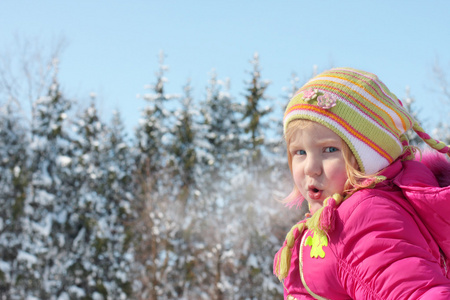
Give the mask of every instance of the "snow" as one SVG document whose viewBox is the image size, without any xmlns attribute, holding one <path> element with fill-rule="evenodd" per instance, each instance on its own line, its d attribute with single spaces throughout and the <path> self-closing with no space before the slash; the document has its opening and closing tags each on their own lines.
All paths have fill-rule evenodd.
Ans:
<svg viewBox="0 0 450 300">
<path fill-rule="evenodd" d="M 61 167 L 65 167 L 69 166 L 72 161 L 72 159 L 70 157 L 66 156 L 58 156 L 57 158 L 57 162 Z"/>
<path fill-rule="evenodd" d="M 35 199 L 36 203 L 38 203 L 41 205 L 48 205 L 52 203 L 54 201 L 55 197 L 55 196 L 51 194 L 44 190 L 38 190 L 34 193 L 36 194 Z"/>
<path fill-rule="evenodd" d="M 21 250 L 18 251 L 17 260 L 26 262 L 29 268 L 32 266 L 30 265 L 36 264 L 38 260 L 39 259 L 35 256 L 31 254 Z"/>
<path fill-rule="evenodd" d="M 73 247 L 76 248 L 80 246 L 81 242 L 85 235 L 86 230 L 84 229 L 86 228 L 82 228 L 78 233 L 76 237 L 73 242 Z"/>
<path fill-rule="evenodd" d="M 94 292 L 92 295 L 92 299 L 95 300 L 104 300 L 104 299 L 103 295 L 97 292 Z"/>
<path fill-rule="evenodd" d="M 69 294 L 71 294 L 78 298 L 85 297 L 86 295 L 85 291 L 83 289 L 73 285 L 68 288 Z"/>
<path fill-rule="evenodd" d="M 117 271 L 115 275 L 117 276 L 115 277 L 119 279 L 123 282 L 126 282 L 128 278 L 128 276 L 125 272 L 121 271 Z"/>
<path fill-rule="evenodd" d="M 19 177 L 21 170 L 22 169 L 18 166 L 15 166 L 13 170 L 13 173 L 15 177 Z"/>
<path fill-rule="evenodd" d="M 258 268 L 259 266 L 258 261 L 255 255 L 251 254 L 248 258 L 247 260 L 247 264 L 245 264 L 249 267 Z"/>
<path fill-rule="evenodd" d="M 0 270 L 4 272 L 5 273 L 9 273 L 11 269 L 11 267 L 9 263 L 4 261 L 0 261 Z"/>
<path fill-rule="evenodd" d="M 32 226 L 35 232 L 39 233 L 40 235 L 44 237 L 48 237 L 50 233 L 52 225 L 52 216 L 53 215 L 49 214 L 44 218 L 43 223 L 45 224 L 42 224 L 34 222 L 33 221 Z"/>
<path fill-rule="evenodd" d="M 56 221 L 61 224 L 65 223 L 67 219 L 67 215 L 68 213 L 66 209 L 62 209 L 59 213 L 55 215 L 55 221 Z"/>
<path fill-rule="evenodd" d="M 56 299 L 59 300 L 70 300 L 70 297 L 68 293 L 64 292 L 60 293 L 62 294 Z"/>
</svg>

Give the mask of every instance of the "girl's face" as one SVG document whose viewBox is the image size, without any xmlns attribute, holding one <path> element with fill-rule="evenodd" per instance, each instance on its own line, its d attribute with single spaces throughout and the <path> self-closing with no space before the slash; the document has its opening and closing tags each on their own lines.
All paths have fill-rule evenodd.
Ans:
<svg viewBox="0 0 450 300">
<path fill-rule="evenodd" d="M 344 186 L 347 179 L 346 166 L 342 151 L 343 140 L 331 130 L 315 122 L 312 122 L 304 128 L 296 130 L 292 136 L 289 143 L 289 151 L 292 158 L 292 170 L 294 182 L 297 188 L 302 195 L 309 203 L 311 214 L 314 214 L 323 204 L 324 199 L 336 193 L 342 194 L 344 190 Z"/>
</svg>

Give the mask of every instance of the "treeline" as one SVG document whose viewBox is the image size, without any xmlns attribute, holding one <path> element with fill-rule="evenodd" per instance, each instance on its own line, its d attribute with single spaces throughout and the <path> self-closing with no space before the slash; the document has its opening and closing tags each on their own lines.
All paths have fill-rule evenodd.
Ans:
<svg viewBox="0 0 450 300">
<path fill-rule="evenodd" d="M 0 118 L 0 299 L 272 299 L 282 296 L 282 286 L 272 274 L 272 257 L 283 240 L 287 228 L 301 216 L 299 211 L 288 211 L 278 202 L 291 187 L 281 135 L 281 116 L 271 117 L 270 113 L 279 103 L 265 95 L 269 82 L 262 79 L 257 54 L 250 63 L 251 70 L 245 90 L 237 97 L 231 94 L 226 83 L 212 73 L 203 99 L 193 99 L 189 82 L 185 86 L 181 95 L 169 94 L 165 88 L 167 68 L 162 58 L 152 86 L 141 97 L 146 103 L 133 135 L 127 133 L 119 112 L 106 122 L 100 118 L 94 101 L 85 109 L 62 92 L 58 79 L 57 65 L 53 65 L 51 79 L 42 96 L 32 101 L 31 116 L 24 115 L 17 99 L 3 97 Z"/>
</svg>

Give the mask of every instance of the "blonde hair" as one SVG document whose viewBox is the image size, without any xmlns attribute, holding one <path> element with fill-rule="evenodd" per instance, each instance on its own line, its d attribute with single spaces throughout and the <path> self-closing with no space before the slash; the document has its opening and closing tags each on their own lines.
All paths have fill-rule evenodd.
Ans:
<svg viewBox="0 0 450 300">
<path fill-rule="evenodd" d="M 343 195 L 344 199 L 348 197 L 358 190 L 371 187 L 376 180 L 378 173 L 374 174 L 365 174 L 359 170 L 355 157 L 346 142 L 341 139 L 342 145 L 342 149 L 341 149 L 345 164 L 347 176 L 347 180 L 344 185 L 344 190 Z M 310 120 L 302 119 L 297 119 L 288 124 L 284 136 L 286 143 L 288 162 L 291 174 L 292 176 L 292 156 L 289 150 L 290 142 L 294 134 L 298 130 L 302 130 L 310 126 L 314 123 L 318 123 Z M 290 195 L 283 200 L 284 203 L 290 203 L 298 200 L 300 193 L 295 185 Z"/>
</svg>

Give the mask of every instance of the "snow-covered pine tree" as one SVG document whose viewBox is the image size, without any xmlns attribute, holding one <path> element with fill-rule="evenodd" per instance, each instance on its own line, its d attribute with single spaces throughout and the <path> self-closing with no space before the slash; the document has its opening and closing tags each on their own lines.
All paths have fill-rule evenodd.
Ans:
<svg viewBox="0 0 450 300">
<path fill-rule="evenodd" d="M 275 252 L 273 241 L 277 240 L 272 232 L 273 220 L 277 218 L 280 208 L 274 199 L 273 194 L 274 187 L 280 184 L 280 179 L 273 176 L 273 169 L 281 169 L 277 165 L 280 161 L 274 158 L 273 147 L 275 140 L 270 124 L 269 115 L 273 108 L 270 104 L 262 109 L 263 102 L 270 98 L 265 94 L 269 81 L 261 79 L 258 54 L 256 54 L 251 62 L 253 69 L 245 96 L 244 127 L 249 146 L 242 149 L 240 153 L 247 158 L 240 173 L 230 181 L 232 185 L 231 193 L 227 196 L 231 199 L 227 207 L 226 218 L 232 222 L 229 224 L 231 241 L 233 246 L 235 260 L 234 281 L 235 286 L 239 286 L 239 297 L 251 299 L 272 299 L 280 294 L 280 289 L 272 275 L 271 263 Z"/>
<path fill-rule="evenodd" d="M 107 167 L 108 175 L 108 182 L 109 188 L 105 191 L 107 198 L 112 198 L 117 199 L 118 217 L 117 222 L 123 226 L 123 231 L 121 243 L 122 249 L 126 254 L 125 259 L 131 259 L 134 252 L 132 242 L 134 233 L 133 222 L 137 214 L 132 209 L 132 203 L 134 199 L 135 185 L 133 181 L 133 175 L 136 171 L 136 166 L 133 156 L 133 152 L 121 117 L 119 112 L 115 110 L 108 135 L 108 144 L 106 147 L 108 153 L 107 157 L 109 166 Z M 128 275 L 132 272 L 129 270 Z M 129 268 L 130 264 L 126 267 Z"/>
<path fill-rule="evenodd" d="M 213 249 L 220 243 L 217 239 L 221 222 L 218 212 L 213 208 L 218 206 L 214 195 L 208 193 L 207 187 L 214 185 L 217 178 L 210 177 L 211 174 L 198 159 L 199 145 L 204 144 L 207 137 L 202 134 L 196 107 L 191 98 L 191 88 L 189 82 L 184 89 L 185 93 L 179 110 L 175 111 L 177 121 L 175 126 L 172 155 L 177 158 L 175 165 L 180 170 L 175 179 L 176 185 L 181 184 L 179 200 L 186 204 L 183 210 L 183 217 L 180 223 L 181 235 L 177 238 L 181 238 L 177 244 L 176 251 L 177 257 L 175 263 L 175 270 L 168 275 L 171 282 L 175 281 L 180 283 L 176 288 L 179 292 L 178 297 L 198 298 L 202 293 L 213 299 L 222 299 L 223 292 L 220 288 L 220 278 L 221 270 L 217 268 L 217 261 L 221 263 L 220 253 L 214 253 Z M 214 151 L 218 150 L 223 154 L 223 149 L 212 148 L 209 154 L 214 158 Z M 221 107 L 210 107 L 219 111 Z M 217 134 L 222 134 L 219 130 Z"/>
<path fill-rule="evenodd" d="M 85 187 L 85 194 L 90 194 L 95 207 L 93 215 L 95 219 L 92 223 L 93 227 L 90 248 L 96 251 L 89 251 L 88 256 L 94 253 L 91 259 L 93 263 L 91 277 L 95 277 L 96 286 L 94 294 L 103 299 L 130 299 L 132 295 L 132 281 L 131 266 L 134 261 L 132 242 L 133 234 L 131 226 L 133 215 L 131 208 L 133 186 L 132 177 L 135 167 L 130 147 L 127 143 L 125 130 L 119 113 L 114 111 L 110 127 L 100 121 L 94 102 L 92 104 L 78 121 L 79 140 L 84 151 L 80 152 L 83 158 L 83 162 L 88 172 L 84 183 Z M 85 195 L 79 195 L 81 199 Z"/>
<path fill-rule="evenodd" d="M 179 203 L 184 211 L 189 202 L 192 202 L 196 196 L 197 186 L 196 178 L 197 158 L 195 146 L 196 130 L 194 120 L 194 116 L 196 112 L 192 99 L 190 81 L 188 81 L 184 88 L 184 97 L 180 98 L 180 102 L 179 109 L 175 110 L 174 115 L 175 119 L 175 123 L 173 127 L 173 138 L 169 150 L 169 159 L 168 157 L 169 166 L 173 171 L 172 179 L 175 187 L 173 191 L 175 200 Z"/>
<path fill-rule="evenodd" d="M 24 211 L 21 253 L 16 262 L 21 268 L 21 273 L 13 292 L 24 297 L 33 296 L 42 299 L 51 299 L 63 286 L 62 280 L 65 275 L 66 267 L 63 263 L 66 253 L 66 221 L 71 209 L 70 205 L 76 183 L 71 180 L 71 140 L 69 136 L 67 118 L 72 102 L 62 95 L 57 78 L 57 70 L 53 77 L 53 83 L 50 87 L 47 95 L 39 98 L 34 103 L 32 119 L 31 170 L 32 174 L 31 189 L 26 198 Z"/>
<path fill-rule="evenodd" d="M 109 142 L 109 128 L 100 120 L 94 101 L 75 122 L 74 127 L 76 135 L 74 142 L 74 177 L 79 184 L 77 189 L 79 197 L 72 199 L 73 211 L 69 219 L 69 227 L 75 229 L 68 257 L 68 269 L 67 276 L 69 287 L 64 292 L 71 297 L 91 297 L 103 299 L 128 299 L 131 293 L 131 281 L 129 271 L 132 258 L 125 247 L 126 236 L 124 220 L 128 216 L 121 213 L 127 206 L 130 196 L 126 196 L 124 191 L 117 191 L 117 183 L 114 178 L 117 171 L 124 173 L 124 169 L 119 170 L 116 163 L 119 157 L 113 157 L 111 152 L 118 149 L 111 149 Z"/>
<path fill-rule="evenodd" d="M 225 175 L 232 170 L 235 163 L 240 156 L 238 152 L 240 145 L 240 136 L 239 120 L 242 116 L 239 110 L 240 106 L 236 103 L 234 103 L 229 90 L 229 80 L 218 80 L 215 71 L 212 71 L 206 91 L 206 99 L 201 102 L 201 134 L 199 137 L 199 159 L 208 175 L 215 179 L 220 179 L 220 177 Z"/>
<path fill-rule="evenodd" d="M 264 117 L 272 111 L 272 107 L 268 106 L 262 107 L 264 101 L 268 100 L 268 98 L 265 94 L 266 90 L 270 83 L 270 81 L 261 79 L 261 73 L 259 59 L 259 54 L 255 53 L 252 60 L 250 62 L 252 66 L 252 71 L 250 71 L 251 79 L 247 82 L 246 94 L 244 94 L 246 101 L 244 105 L 243 118 L 245 133 L 249 134 L 249 148 L 252 153 L 252 160 L 250 163 L 257 161 L 260 155 L 261 147 L 264 143 L 265 136 L 264 135 L 269 126 L 267 122 L 264 122 Z"/>
<path fill-rule="evenodd" d="M 164 174 L 160 174 L 161 169 L 165 168 L 167 164 L 167 146 L 168 142 L 171 138 L 170 133 L 171 124 L 173 124 L 173 120 L 172 115 L 168 107 L 170 100 L 178 98 L 178 95 L 170 95 L 165 92 L 165 85 L 167 81 L 165 74 L 168 70 L 168 66 L 164 65 L 164 53 L 161 52 L 159 58 L 159 69 L 156 75 L 156 83 L 145 87 L 152 92 L 140 96 L 149 104 L 142 110 L 142 117 L 136 130 L 136 141 L 137 145 L 136 162 L 138 166 L 141 177 L 146 178 L 150 176 L 161 179 Z M 153 187 L 155 191 L 162 186 L 158 185 Z M 155 185 L 158 182 L 154 180 Z"/>
<path fill-rule="evenodd" d="M 199 130 L 196 141 L 199 165 L 201 170 L 198 180 L 200 187 L 201 196 L 210 203 L 209 208 L 213 209 L 214 213 L 220 214 L 225 205 L 222 195 L 227 193 L 227 187 L 229 188 L 229 181 L 242 167 L 242 154 L 239 149 L 244 145 L 241 143 L 242 129 L 238 121 L 243 117 L 240 109 L 240 105 L 234 102 L 229 89 L 229 80 L 217 80 L 217 75 L 214 70 L 210 76 L 209 82 L 206 88 L 206 99 L 200 103 L 200 110 L 201 114 Z"/>
<path fill-rule="evenodd" d="M 139 299 L 168 299 L 177 297 L 182 291 L 179 286 L 184 284 L 174 280 L 168 280 L 169 277 L 176 273 L 176 261 L 178 257 L 177 251 L 182 237 L 180 213 L 173 190 L 177 188 L 172 176 L 174 175 L 174 166 L 170 164 L 172 156 L 170 146 L 174 140 L 174 117 L 169 108 L 171 100 L 178 98 L 180 96 L 167 94 L 165 90 L 166 77 L 164 75 L 168 68 L 164 63 L 164 54 L 160 52 L 159 70 L 156 74 L 156 83 L 147 87 L 152 91 L 142 96 L 148 103 L 142 112 L 142 117 L 136 130 L 136 138 L 135 155 L 137 167 L 134 177 L 136 185 L 132 208 L 137 214 L 134 224 L 134 232 L 135 262 L 133 266 L 133 272 L 136 280 L 135 293 Z"/>
<path fill-rule="evenodd" d="M 193 227 L 191 234 L 191 250 L 193 259 L 190 264 L 192 274 L 196 274 L 191 283 L 193 287 L 187 291 L 187 298 L 194 297 L 203 291 L 213 299 L 221 299 L 232 298 L 233 293 L 233 264 L 232 235 L 229 231 L 231 220 L 224 214 L 229 208 L 231 186 L 230 182 L 240 169 L 241 157 L 239 150 L 240 145 L 239 141 L 241 129 L 238 124 L 242 114 L 238 111 L 239 106 L 233 102 L 229 89 L 229 81 L 218 80 L 215 72 L 213 70 L 206 91 L 206 98 L 200 104 L 199 130 L 195 141 L 198 158 L 198 168 L 196 181 L 198 186 L 197 211 L 192 211 Z"/>
<path fill-rule="evenodd" d="M 24 125 L 24 120 L 14 103 L 8 103 L 0 108 L 0 221 L 0 299 L 10 299 L 15 294 L 11 292 L 16 283 L 17 278 L 21 275 L 21 269 L 17 268 L 19 255 L 22 253 L 21 244 L 22 225 L 21 221 L 23 216 L 26 196 L 29 191 L 30 174 L 29 167 L 29 134 L 28 130 Z"/>
</svg>

